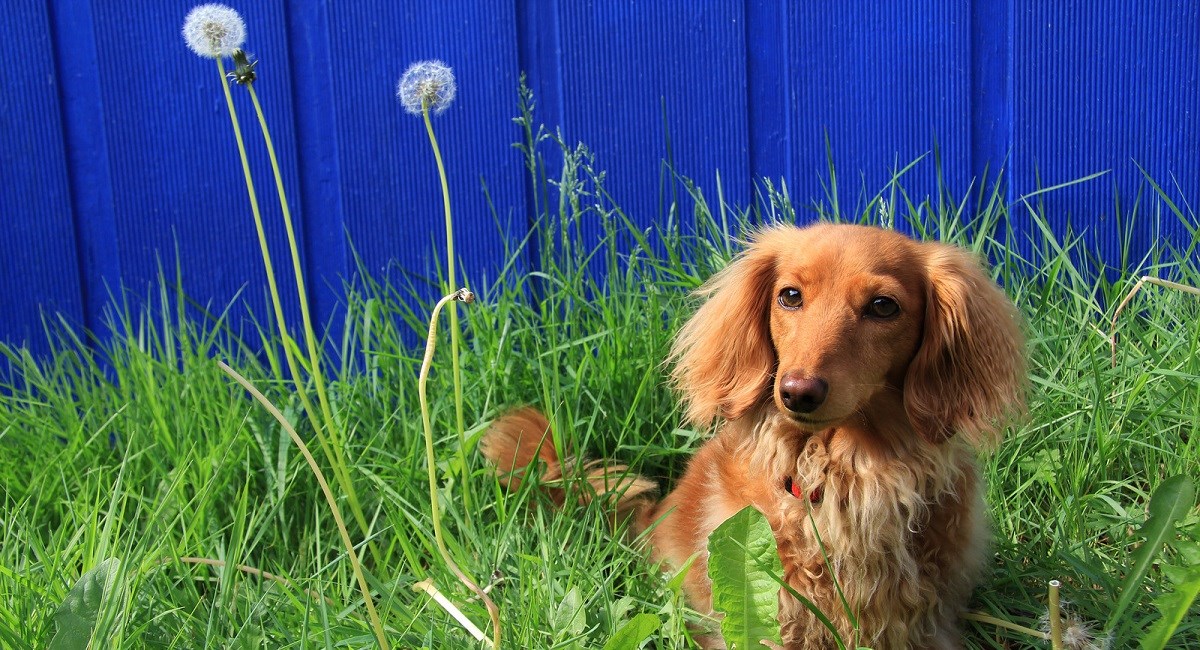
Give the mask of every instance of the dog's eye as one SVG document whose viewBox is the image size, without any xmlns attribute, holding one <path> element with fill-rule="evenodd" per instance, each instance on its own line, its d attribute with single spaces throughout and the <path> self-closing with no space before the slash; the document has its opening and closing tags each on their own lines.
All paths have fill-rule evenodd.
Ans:
<svg viewBox="0 0 1200 650">
<path fill-rule="evenodd" d="M 803 303 L 802 293 L 797 289 L 792 287 L 788 287 L 781 290 L 778 296 L 778 302 L 782 308 L 792 310 L 799 309 Z"/>
<path fill-rule="evenodd" d="M 871 317 L 885 319 L 896 316 L 900 310 L 900 306 L 894 299 L 884 296 L 877 296 L 871 301 L 866 310 L 866 314 Z"/>
</svg>

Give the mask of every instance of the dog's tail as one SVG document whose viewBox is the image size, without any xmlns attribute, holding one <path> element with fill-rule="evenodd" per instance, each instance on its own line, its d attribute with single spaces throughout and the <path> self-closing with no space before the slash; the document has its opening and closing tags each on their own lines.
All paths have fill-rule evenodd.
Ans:
<svg viewBox="0 0 1200 650">
<path fill-rule="evenodd" d="M 509 413 L 494 421 L 480 443 L 481 452 L 496 466 L 502 483 L 510 489 L 515 489 L 534 471 L 539 471 L 540 486 L 557 505 L 563 505 L 568 495 L 586 503 L 598 498 L 606 501 L 615 525 L 629 519 L 631 533 L 638 534 L 651 523 L 658 488 L 653 481 L 631 473 L 626 465 L 592 461 L 581 463 L 561 460 L 555 451 L 549 420 L 534 408 L 524 407 Z M 578 483 L 582 489 L 568 489 L 572 483 Z"/>
</svg>

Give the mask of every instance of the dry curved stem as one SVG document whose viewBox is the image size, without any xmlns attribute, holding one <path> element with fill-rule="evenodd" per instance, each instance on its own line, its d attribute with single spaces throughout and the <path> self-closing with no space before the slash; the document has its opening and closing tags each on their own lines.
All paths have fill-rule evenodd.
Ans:
<svg viewBox="0 0 1200 650">
<path fill-rule="evenodd" d="M 476 640 L 488 641 L 483 632 L 451 601 L 438 590 L 432 579 L 427 578 L 413 585 L 413 590 L 424 591 L 466 629 Z"/>
<path fill-rule="evenodd" d="M 470 304 L 476 298 L 469 289 L 461 288 L 441 298 L 432 310 L 426 348 L 418 380 L 418 392 L 425 438 L 430 496 L 435 542 L 442 559 L 459 580 L 479 597 L 488 610 L 493 628 L 493 637 L 488 641 L 473 624 L 463 626 L 477 638 L 488 642 L 492 648 L 499 648 L 501 632 L 498 608 L 485 591 L 459 568 L 450 555 L 444 541 L 437 488 L 436 463 L 433 446 L 433 437 L 426 388 L 429 372 L 437 341 L 437 323 L 440 312 L 445 305 L 453 300 Z M 450 601 L 434 596 L 435 600 L 462 623 L 461 612 L 456 613 L 457 608 L 446 606 Z"/>
<path fill-rule="evenodd" d="M 224 561 L 209 558 L 185 556 L 186 557 L 167 557 L 161 559 L 155 564 L 159 566 L 175 562 L 186 564 L 211 566 L 219 568 L 232 567 L 241 572 L 278 583 L 289 589 L 296 589 L 295 584 L 289 579 L 270 572 L 243 564 L 231 565 Z M 330 606 L 337 606 L 331 598 L 324 596 L 315 590 L 303 589 L 304 593 L 315 600 L 322 600 Z"/>
<path fill-rule="evenodd" d="M 960 614 L 961 619 L 993 625 L 993 626 L 1018 632 L 1037 639 L 1047 640 L 1051 639 L 1049 633 L 1044 632 L 1003 619 L 980 612 L 971 611 Z"/>
<path fill-rule="evenodd" d="M 1200 296 L 1200 289 L 1192 286 L 1161 279 L 1153 276 L 1142 276 L 1135 284 L 1119 304 L 1112 317 L 1109 337 L 1112 357 L 1112 367 L 1116 366 L 1117 346 L 1116 331 L 1118 318 L 1126 307 L 1145 284 L 1152 284 L 1166 288 L 1173 289 Z"/>
<path fill-rule="evenodd" d="M 368 612 L 369 620 L 381 648 L 389 650 L 390 646 L 385 635 L 382 623 L 377 612 L 361 567 L 361 563 L 348 532 L 341 511 L 320 467 L 302 439 L 280 411 L 256 388 L 246 378 L 222 361 L 218 361 L 218 366 L 252 395 L 280 424 L 297 446 L 309 465 L 327 501 L 346 550 Z"/>
</svg>

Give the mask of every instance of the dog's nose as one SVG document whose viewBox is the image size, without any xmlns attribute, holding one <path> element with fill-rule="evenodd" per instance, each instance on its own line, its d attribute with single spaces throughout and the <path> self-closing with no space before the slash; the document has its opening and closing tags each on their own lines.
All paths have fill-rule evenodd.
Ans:
<svg viewBox="0 0 1200 650">
<path fill-rule="evenodd" d="M 825 380 L 818 378 L 805 378 L 790 374 L 784 376 L 779 383 L 779 392 L 780 398 L 786 408 L 797 413 L 811 413 L 822 405 L 828 395 L 828 384 Z"/>
</svg>

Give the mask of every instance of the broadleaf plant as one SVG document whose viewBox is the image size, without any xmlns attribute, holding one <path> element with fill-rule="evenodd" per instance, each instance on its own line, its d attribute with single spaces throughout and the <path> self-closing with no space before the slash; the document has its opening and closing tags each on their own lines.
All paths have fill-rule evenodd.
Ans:
<svg viewBox="0 0 1200 650">
<path fill-rule="evenodd" d="M 722 634 L 730 650 L 743 650 L 759 647 L 764 639 L 779 643 L 780 630 L 777 618 L 778 610 L 779 584 L 776 577 L 782 574 L 782 567 L 773 533 L 764 515 L 752 506 L 747 506 L 718 526 L 709 539 L 709 558 L 708 571 L 712 584 L 713 608 L 724 614 L 721 624 Z"/>
<path fill-rule="evenodd" d="M 68 593 L 53 615 L 57 631 L 49 643 L 50 650 L 82 650 L 91 647 L 92 637 L 101 608 L 106 598 L 111 597 L 121 565 L 120 559 L 109 558 L 102 561 L 82 575 Z"/>
</svg>

